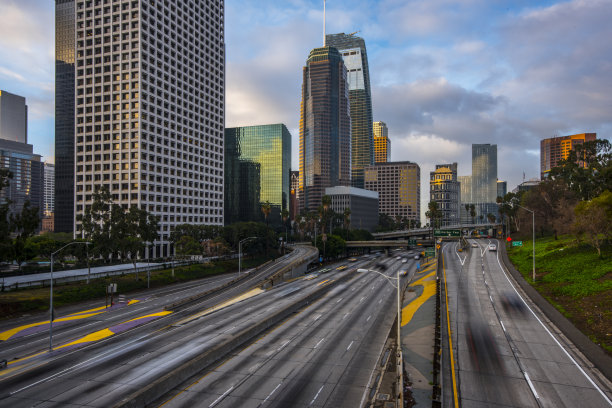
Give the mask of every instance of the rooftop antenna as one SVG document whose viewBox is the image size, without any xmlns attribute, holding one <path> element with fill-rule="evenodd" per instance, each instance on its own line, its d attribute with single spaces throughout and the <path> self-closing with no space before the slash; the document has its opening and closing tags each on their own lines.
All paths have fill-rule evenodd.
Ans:
<svg viewBox="0 0 612 408">
<path fill-rule="evenodd" d="M 323 47 L 327 46 L 326 45 L 326 0 L 324 0 L 324 4 L 323 23 Z"/>
</svg>

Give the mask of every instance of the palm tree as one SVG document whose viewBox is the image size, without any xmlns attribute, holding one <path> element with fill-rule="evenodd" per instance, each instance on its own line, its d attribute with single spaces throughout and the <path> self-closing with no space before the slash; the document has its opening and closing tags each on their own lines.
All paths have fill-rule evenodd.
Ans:
<svg viewBox="0 0 612 408">
<path fill-rule="evenodd" d="M 289 217 L 289 212 L 287 209 L 283 209 L 281 212 L 281 216 L 283 221 L 283 223 L 285 226 L 286 235 L 285 238 L 285 246 L 287 242 L 287 222 L 286 222 Z"/>
<path fill-rule="evenodd" d="M 470 203 L 469 208 L 470 215 L 472 219 L 472 224 L 474 224 L 474 217 L 476 216 L 475 205 Z"/>
<path fill-rule="evenodd" d="M 350 219 L 351 211 L 349 207 L 345 208 L 343 213 L 344 221 L 344 226 L 347 231 L 347 241 L 349 237 L 350 222 Z"/>
<path fill-rule="evenodd" d="M 266 258 L 268 255 L 269 250 L 268 235 L 268 231 L 269 227 L 268 224 L 268 217 L 271 211 L 271 206 L 269 201 L 265 201 L 267 202 L 261 204 L 261 210 L 264 215 L 266 223 L 266 238 L 265 236 L 266 242 Z"/>
</svg>

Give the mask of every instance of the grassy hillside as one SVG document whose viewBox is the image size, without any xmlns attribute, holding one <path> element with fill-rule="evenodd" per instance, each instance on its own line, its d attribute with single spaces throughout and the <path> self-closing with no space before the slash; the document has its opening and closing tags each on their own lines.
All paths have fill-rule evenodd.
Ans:
<svg viewBox="0 0 612 408">
<path fill-rule="evenodd" d="M 612 354 L 612 250 L 610 246 L 602 249 L 602 259 L 598 258 L 596 251 L 589 246 L 576 243 L 573 237 L 565 236 L 556 240 L 552 237 L 540 238 L 536 239 L 536 283 L 532 282 L 532 241 L 523 241 L 523 247 L 508 247 L 509 258 L 527 280 L 562 313 L 595 342 Z"/>
</svg>

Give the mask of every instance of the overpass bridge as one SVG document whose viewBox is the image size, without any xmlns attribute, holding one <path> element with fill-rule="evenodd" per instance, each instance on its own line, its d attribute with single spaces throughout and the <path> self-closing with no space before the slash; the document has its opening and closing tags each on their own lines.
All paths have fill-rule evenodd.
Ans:
<svg viewBox="0 0 612 408">
<path fill-rule="evenodd" d="M 357 248 L 372 247 L 381 248 L 398 247 L 421 246 L 429 246 L 433 245 L 433 241 L 430 239 L 426 240 L 389 240 L 383 241 L 384 240 L 367 241 L 347 241 L 346 246 L 350 248 Z"/>
<path fill-rule="evenodd" d="M 431 238 L 432 228 L 421 228 L 409 230 L 392 231 L 388 232 L 374 233 L 372 234 L 376 240 L 384 240 L 401 238 L 408 239 L 420 239 Z M 446 231 L 455 230 L 461 230 L 463 231 L 468 230 L 468 236 L 474 231 L 487 231 L 491 229 L 493 230 L 493 236 L 499 234 L 502 229 L 502 224 L 483 223 L 481 224 L 467 224 L 446 226 L 435 229 L 438 230 Z"/>
</svg>

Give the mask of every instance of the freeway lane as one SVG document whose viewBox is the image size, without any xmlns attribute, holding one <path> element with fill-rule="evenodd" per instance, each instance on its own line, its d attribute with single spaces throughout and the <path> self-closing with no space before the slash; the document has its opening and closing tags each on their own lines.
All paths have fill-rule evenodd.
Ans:
<svg viewBox="0 0 612 408">
<path fill-rule="evenodd" d="M 61 406 L 68 404 L 108 407 L 112 405 L 197 355 L 230 338 L 247 326 L 265 319 L 279 309 L 310 291 L 314 291 L 329 278 L 327 273 L 311 280 L 300 280 L 278 287 L 263 294 L 256 295 L 210 314 L 188 319 L 164 327 L 154 332 L 138 330 L 133 331 L 130 336 L 120 336 L 96 343 L 84 349 L 74 352 L 55 362 L 52 367 L 40 367 L 30 370 L 26 374 L 9 378 L 1 382 L 3 392 L 7 392 L 0 400 L 0 405 L 15 407 L 43 404 L 50 406 Z M 349 273 L 342 271 L 337 276 Z"/>
<path fill-rule="evenodd" d="M 176 301 L 218 287 L 237 276 L 233 274 L 229 276 L 218 277 L 195 284 L 189 284 L 153 291 L 151 296 L 134 305 L 103 313 L 80 320 L 72 320 L 61 326 L 54 325 L 54 345 L 66 344 L 82 338 L 91 333 L 95 333 L 131 320 L 162 311 L 165 305 Z M 256 272 L 250 274 L 232 286 L 222 291 L 210 295 L 198 301 L 185 306 L 179 311 L 158 322 L 147 323 L 151 332 L 165 326 L 167 320 L 174 319 L 179 319 L 237 296 L 256 286 L 267 277 L 279 270 L 282 266 L 290 263 L 294 260 L 311 254 L 315 249 L 308 247 L 297 246 L 293 252 Z M 29 369 L 32 365 L 47 364 L 57 358 L 61 358 L 60 352 L 46 353 L 48 346 L 48 325 L 42 331 L 28 336 L 11 338 L 7 341 L 0 343 L 0 357 L 8 359 L 11 369 L 0 373 L 0 380 L 10 375 L 15 375 L 14 367 L 24 364 L 23 369 Z M 34 355 L 38 355 L 34 359 L 21 360 L 17 359 Z"/>
<path fill-rule="evenodd" d="M 369 398 L 373 371 L 380 356 L 388 334 L 395 317 L 396 292 L 385 279 L 373 273 L 359 273 L 352 281 L 341 284 L 333 289 L 323 298 L 205 375 L 191 380 L 172 395 L 159 402 L 165 407 L 235 407 L 239 406 L 294 407 L 316 406 L 321 407 L 361 407 Z M 407 267 L 395 259 L 387 258 L 384 262 L 388 265 L 387 274 L 393 277 L 397 267 Z M 409 267 L 414 270 L 415 266 L 412 262 Z M 335 275 L 324 275 L 331 278 Z"/>
<path fill-rule="evenodd" d="M 600 379 L 586 364 L 575 363 L 582 360 L 572 355 L 567 346 L 551 335 L 555 330 L 544 326 L 541 319 L 534 314 L 531 302 L 525 303 L 515 290 L 502 267 L 496 251 L 488 251 L 487 246 L 488 241 L 469 240 L 477 246 L 464 253 L 457 252 L 456 244 L 445 244 L 442 251 L 446 279 L 451 331 L 457 378 L 458 399 L 462 407 L 506 406 L 511 407 L 611 407 L 609 382 Z M 450 373 L 450 355 L 446 349 L 442 360 L 445 364 L 444 399 L 450 407 L 454 398 Z"/>
</svg>

